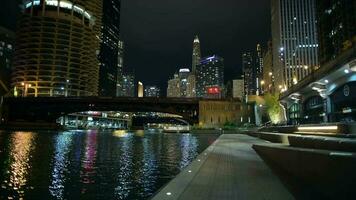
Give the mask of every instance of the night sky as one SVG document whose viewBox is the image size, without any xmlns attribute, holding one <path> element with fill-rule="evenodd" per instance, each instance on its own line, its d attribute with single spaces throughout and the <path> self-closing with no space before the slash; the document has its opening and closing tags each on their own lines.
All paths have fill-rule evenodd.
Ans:
<svg viewBox="0 0 356 200">
<path fill-rule="evenodd" d="M 225 58 L 225 75 L 227 80 L 237 77 L 241 72 L 241 53 L 246 50 L 254 50 L 256 44 L 261 43 L 264 47 L 270 36 L 270 0 L 176 0 L 172 1 L 162 0 L 122 0 L 121 33 L 125 46 L 125 71 L 135 71 L 136 79 L 146 84 L 161 86 L 162 91 L 166 90 L 167 81 L 179 68 L 186 67 L 191 68 L 192 43 L 195 35 L 199 35 L 201 44 L 202 56 L 207 56 L 215 54 Z M 21 0 L 1 0 L 2 4 L 0 8 L 0 25 L 11 29 L 15 28 L 18 7 L 16 4 Z"/>
</svg>

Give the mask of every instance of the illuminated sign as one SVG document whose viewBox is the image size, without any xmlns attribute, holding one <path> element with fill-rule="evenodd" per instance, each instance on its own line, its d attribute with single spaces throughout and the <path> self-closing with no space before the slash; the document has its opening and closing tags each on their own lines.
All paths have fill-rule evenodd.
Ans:
<svg viewBox="0 0 356 200">
<path fill-rule="evenodd" d="M 210 94 L 220 94 L 221 91 L 219 87 L 208 87 L 207 89 L 207 93 Z"/>
<path fill-rule="evenodd" d="M 189 74 L 190 70 L 186 68 L 182 68 L 184 69 L 180 69 L 179 72 L 181 73 L 188 72 Z"/>
</svg>

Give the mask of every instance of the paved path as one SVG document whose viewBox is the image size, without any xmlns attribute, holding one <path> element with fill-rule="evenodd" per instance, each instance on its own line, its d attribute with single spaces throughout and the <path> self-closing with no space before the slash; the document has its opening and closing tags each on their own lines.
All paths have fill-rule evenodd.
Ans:
<svg viewBox="0 0 356 200">
<path fill-rule="evenodd" d="M 271 171 L 268 167 L 255 152 L 252 148 L 252 144 L 267 143 L 263 141 L 246 135 L 235 134 L 231 135 L 223 135 L 217 140 L 183 171 L 156 195 L 153 200 L 175 199 L 190 200 L 205 200 L 212 199 L 216 200 L 233 199 L 269 199 L 274 200 L 281 199 L 285 200 L 294 198 L 280 181 Z"/>
</svg>

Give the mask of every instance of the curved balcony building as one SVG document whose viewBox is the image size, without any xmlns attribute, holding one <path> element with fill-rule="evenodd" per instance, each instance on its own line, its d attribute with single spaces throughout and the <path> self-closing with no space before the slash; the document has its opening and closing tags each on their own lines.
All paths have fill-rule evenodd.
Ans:
<svg viewBox="0 0 356 200">
<path fill-rule="evenodd" d="M 23 4 L 23 13 L 20 19 L 16 41 L 12 79 L 12 86 L 15 90 L 15 94 L 26 96 L 94 96 L 98 94 L 98 86 L 99 64 L 97 57 L 99 50 L 99 39 L 101 24 L 102 0 L 25 0 Z"/>
</svg>

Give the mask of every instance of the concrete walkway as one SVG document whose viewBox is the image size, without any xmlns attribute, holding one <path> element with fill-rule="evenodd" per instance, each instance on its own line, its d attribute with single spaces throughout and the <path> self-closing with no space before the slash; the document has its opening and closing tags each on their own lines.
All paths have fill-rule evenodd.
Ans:
<svg viewBox="0 0 356 200">
<path fill-rule="evenodd" d="M 194 200 L 205 200 L 212 199 L 216 200 L 233 199 L 272 199 L 274 200 L 281 199 L 285 200 L 294 198 L 276 176 L 272 172 L 256 153 L 252 148 L 252 144 L 263 144 L 267 142 L 246 135 L 234 134 L 232 135 L 223 135 L 217 140 L 183 171 L 157 194 L 152 198 L 155 200 L 171 199 Z"/>
</svg>

